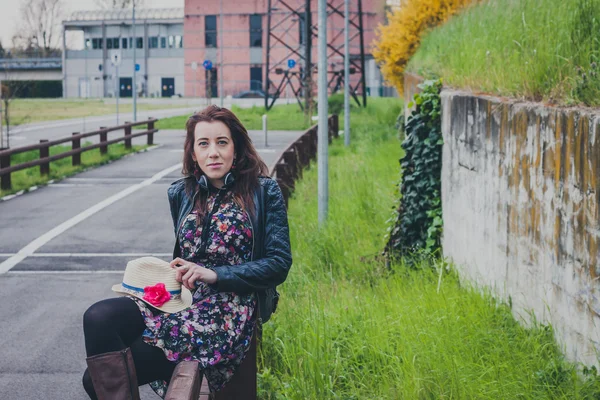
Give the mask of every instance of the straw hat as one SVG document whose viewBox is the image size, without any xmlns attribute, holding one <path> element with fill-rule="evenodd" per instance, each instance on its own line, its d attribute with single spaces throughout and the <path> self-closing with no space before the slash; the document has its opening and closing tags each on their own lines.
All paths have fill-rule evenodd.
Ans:
<svg viewBox="0 0 600 400">
<path fill-rule="evenodd" d="M 169 263 L 155 257 L 141 257 L 127 263 L 122 283 L 113 286 L 112 290 L 120 295 L 130 295 L 138 298 L 155 308 L 168 313 L 174 313 L 184 310 L 192 305 L 192 293 L 179 282 L 176 279 L 176 271 L 170 267 Z"/>
</svg>

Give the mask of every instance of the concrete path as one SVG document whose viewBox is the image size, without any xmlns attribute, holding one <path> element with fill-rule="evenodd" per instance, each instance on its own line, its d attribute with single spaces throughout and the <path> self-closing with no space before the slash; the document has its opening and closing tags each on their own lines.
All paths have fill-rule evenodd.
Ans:
<svg viewBox="0 0 600 400">
<path fill-rule="evenodd" d="M 161 145 L 150 151 L 126 157 L 113 163 L 78 175 L 0 203 L 0 315 L 4 318 L 0 328 L 0 400 L 42 399 L 49 400 L 86 399 L 81 384 L 81 376 L 86 366 L 81 317 L 88 306 L 99 300 L 113 296 L 110 287 L 120 281 L 127 261 L 141 256 L 154 255 L 170 261 L 174 241 L 166 192 L 169 184 L 180 177 L 184 131 L 164 131 L 157 133 L 155 142 Z M 269 148 L 263 148 L 262 132 L 252 131 L 251 136 L 260 154 L 268 165 L 272 165 L 287 146 L 303 133 L 298 131 L 273 131 L 269 133 Z M 142 389 L 142 398 L 158 398 L 147 386 Z"/>
</svg>

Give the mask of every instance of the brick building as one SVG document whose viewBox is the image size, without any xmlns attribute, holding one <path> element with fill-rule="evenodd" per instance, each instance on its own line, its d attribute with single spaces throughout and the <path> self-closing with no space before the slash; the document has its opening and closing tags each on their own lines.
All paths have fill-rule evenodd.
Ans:
<svg viewBox="0 0 600 400">
<path fill-rule="evenodd" d="M 249 90 L 263 89 L 267 71 L 267 48 L 271 51 L 270 68 L 276 60 L 281 68 L 296 72 L 303 68 L 301 58 L 290 49 L 296 49 L 303 55 L 303 18 L 278 4 L 280 0 L 272 0 L 271 25 L 278 39 L 269 38 L 267 33 L 269 0 L 186 0 L 184 9 L 148 9 L 136 10 L 135 43 L 132 42 L 131 10 L 77 12 L 63 23 L 64 30 L 79 30 L 83 32 L 83 49 L 63 51 L 63 96 L 68 97 L 112 97 L 118 93 L 123 97 L 131 97 L 134 86 L 140 96 L 155 97 L 181 96 L 192 97 L 218 97 L 221 89 L 224 96 L 234 96 Z M 367 91 L 372 95 L 381 94 L 381 75 L 371 55 L 371 46 L 377 25 L 383 21 L 385 0 L 362 0 L 365 53 L 365 70 Z M 328 20 L 328 42 L 336 47 L 343 45 L 344 17 L 330 8 Z M 350 57 L 355 63 L 360 57 L 360 42 L 355 30 L 351 30 Z M 343 69 L 343 57 L 332 52 L 328 60 L 330 72 Z M 311 0 L 313 26 L 318 21 L 317 0 Z M 284 0 L 294 9 L 302 8 L 305 0 Z M 110 61 L 115 53 L 120 55 L 119 75 Z M 137 65 L 136 82 L 132 82 L 133 72 L 133 51 L 136 51 Z M 357 0 L 350 0 L 351 17 L 357 15 Z M 317 39 L 313 38 L 312 60 L 317 63 Z M 278 85 L 282 76 L 271 73 L 269 77 L 273 85 Z M 343 0 L 328 0 L 336 7 L 343 11 Z M 297 64 L 290 70 L 285 61 L 293 59 Z M 203 65 L 207 61 L 213 65 L 209 71 Z M 352 79 L 355 83 L 359 75 L 352 75 Z M 289 89 L 282 96 L 290 95 Z"/>
</svg>

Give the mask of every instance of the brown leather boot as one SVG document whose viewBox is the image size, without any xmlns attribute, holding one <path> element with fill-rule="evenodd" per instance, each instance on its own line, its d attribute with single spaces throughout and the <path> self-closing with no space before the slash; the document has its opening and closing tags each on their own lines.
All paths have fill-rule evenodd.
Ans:
<svg viewBox="0 0 600 400">
<path fill-rule="evenodd" d="M 181 361 L 176 366 L 169 384 L 167 393 L 164 399 L 167 400 L 198 400 L 200 393 L 202 377 L 199 367 L 199 363 L 196 361 Z"/>
<path fill-rule="evenodd" d="M 88 370 L 97 396 L 99 400 L 140 400 L 139 390 L 135 368 L 130 348 L 119 351 L 104 353 L 89 357 L 86 360 L 88 366 Z"/>
</svg>

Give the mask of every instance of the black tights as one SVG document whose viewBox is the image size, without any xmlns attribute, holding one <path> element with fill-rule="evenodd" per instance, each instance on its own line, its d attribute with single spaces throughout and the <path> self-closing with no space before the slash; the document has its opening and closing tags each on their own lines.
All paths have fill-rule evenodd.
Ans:
<svg viewBox="0 0 600 400">
<path fill-rule="evenodd" d="M 83 319 L 86 351 L 88 357 L 98 354 L 121 350 L 130 347 L 136 370 L 138 385 L 142 385 L 160 379 L 169 381 L 176 364 L 168 360 L 161 349 L 143 342 L 141 335 L 146 327 L 140 311 L 134 301 L 126 297 L 118 297 L 100 301 L 91 306 L 85 313 Z M 91 399 L 97 399 L 89 373 L 86 368 L 83 378 L 83 386 Z"/>
</svg>

